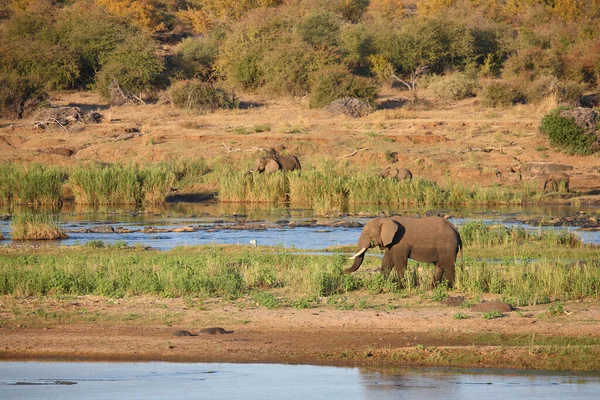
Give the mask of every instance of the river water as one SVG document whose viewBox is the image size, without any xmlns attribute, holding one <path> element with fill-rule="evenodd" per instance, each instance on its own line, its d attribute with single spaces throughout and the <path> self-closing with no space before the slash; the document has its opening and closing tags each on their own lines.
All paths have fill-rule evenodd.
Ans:
<svg viewBox="0 0 600 400">
<path fill-rule="evenodd" d="M 396 369 L 389 368 L 379 369 L 328 367 L 306 365 L 177 363 L 136 363 L 0 362 L 0 399 L 88 399 L 213 399 L 342 399 L 346 400 L 361 399 L 405 399 L 485 399 L 597 399 L 600 392 L 600 374 L 564 374 L 502 370 L 487 370 L 465 369 L 461 370 L 416 368 Z"/>
<path fill-rule="evenodd" d="M 56 214 L 60 225 L 69 235 L 68 239 L 57 241 L 31 242 L 37 245 L 74 245 L 96 240 L 109 244 L 122 240 L 130 245 L 144 245 L 160 250 L 168 250 L 178 246 L 206 244 L 248 244 L 255 241 L 257 245 L 280 246 L 291 248 L 320 250 L 331 246 L 355 245 L 362 228 L 311 226 L 290 228 L 286 223 L 293 222 L 300 224 L 308 222 L 326 224 L 335 221 L 354 221 L 365 223 L 370 217 L 361 217 L 359 212 L 364 210 L 355 210 L 352 214 L 327 218 L 315 217 L 310 210 L 221 203 L 173 203 L 157 208 L 145 210 L 107 208 L 99 209 L 64 207 Z M 587 207 L 552 206 L 548 207 L 513 207 L 440 209 L 433 212 L 450 215 L 450 221 L 459 226 L 466 221 L 479 220 L 491 224 L 517 225 L 529 230 L 566 228 L 540 227 L 519 223 L 518 219 L 549 216 L 558 217 L 580 212 L 598 212 L 599 208 Z M 573 231 L 587 243 L 600 244 L 600 231 L 582 231 L 574 226 L 566 229 Z M 225 226 L 235 224 L 241 221 L 250 221 L 267 229 L 214 229 L 215 225 Z M 142 232 L 143 228 L 153 227 L 164 229 L 180 228 L 185 226 L 194 227 L 194 232 L 171 232 L 149 233 Z M 82 233 L 77 231 L 106 227 L 130 229 L 132 233 Z M 383 210 L 388 215 L 405 211 L 397 208 L 385 209 L 365 209 L 370 215 Z M 0 231 L 10 239 L 10 221 L 0 221 Z M 422 213 L 426 210 L 412 210 L 411 213 Z M 14 244 L 24 244 L 20 241 Z"/>
</svg>

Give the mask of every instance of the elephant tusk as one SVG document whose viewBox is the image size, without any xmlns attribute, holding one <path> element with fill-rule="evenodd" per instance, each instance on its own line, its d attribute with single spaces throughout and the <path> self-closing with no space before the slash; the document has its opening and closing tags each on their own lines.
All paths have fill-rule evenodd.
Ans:
<svg viewBox="0 0 600 400">
<path fill-rule="evenodd" d="M 361 250 L 351 257 L 348 258 L 350 259 L 354 259 L 359 256 L 363 254 L 365 251 L 366 253 L 367 248 L 362 248 Z"/>
</svg>

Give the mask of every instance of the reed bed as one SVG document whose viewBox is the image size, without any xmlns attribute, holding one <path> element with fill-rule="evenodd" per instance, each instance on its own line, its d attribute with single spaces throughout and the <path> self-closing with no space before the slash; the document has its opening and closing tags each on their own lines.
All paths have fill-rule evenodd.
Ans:
<svg viewBox="0 0 600 400">
<path fill-rule="evenodd" d="M 522 190 L 499 187 L 469 187 L 449 181 L 443 186 L 431 180 L 415 179 L 408 181 L 399 181 L 380 178 L 375 170 L 352 170 L 328 161 L 314 167 L 307 167 L 302 170 L 285 174 L 286 178 L 270 179 L 258 174 L 253 174 L 245 177 L 231 168 L 221 175 L 219 195 L 223 201 L 248 202 L 281 202 L 287 199 L 291 205 L 310 208 L 318 214 L 325 214 L 331 211 L 345 211 L 348 205 L 366 204 L 389 205 L 431 206 L 450 205 L 518 205 L 530 202 L 537 203 L 542 195 L 529 185 L 524 185 Z M 275 176 L 283 175 L 278 171 Z"/>
<path fill-rule="evenodd" d="M 163 203 L 171 191 L 172 186 L 176 178 L 173 164 L 161 163 L 162 164 L 149 165 L 143 168 L 133 164 L 128 165 L 120 164 L 103 165 L 97 164 L 76 167 L 69 173 L 69 182 L 74 194 L 74 202 L 78 204 L 99 205 L 138 204 L 146 204 L 151 205 Z"/>
<path fill-rule="evenodd" d="M 0 166 L 0 205 L 12 204 L 31 205 L 57 205 L 60 203 L 62 194 L 62 184 L 64 180 L 64 174 L 59 168 L 46 166 L 39 164 L 22 165 L 7 163 L 2 163 Z"/>
<path fill-rule="evenodd" d="M 13 240 L 55 240 L 68 238 L 68 236 L 59 226 L 55 220 L 50 216 L 46 214 L 27 212 L 14 215 L 11 221 L 12 237 Z"/>
<path fill-rule="evenodd" d="M 433 273 L 433 266 L 410 261 L 406 275 L 399 286 L 394 273 L 386 279 L 380 274 L 368 271 L 379 266 L 381 260 L 376 257 L 367 257 L 361 270 L 355 274 L 343 275 L 343 268 L 348 266 L 347 253 L 331 255 L 298 254 L 279 248 L 250 248 L 239 246 L 204 246 L 180 248 L 165 253 L 97 246 L 91 247 L 62 249 L 48 253 L 25 254 L 16 252 L 0 258 L 0 294 L 17 296 L 72 295 L 98 295 L 112 297 L 147 295 L 167 297 L 216 297 L 234 299 L 260 291 L 270 292 L 284 290 L 287 297 L 282 304 L 317 303 L 317 299 L 325 297 L 337 298 L 355 294 L 362 297 L 382 293 L 396 293 L 400 295 L 434 296 L 440 289 L 429 291 Z M 458 261 L 455 290 L 474 298 L 487 294 L 495 294 L 514 305 L 537 304 L 557 299 L 566 300 L 600 296 L 600 262 L 597 258 L 597 248 L 577 247 L 559 245 L 542 255 L 536 253 L 540 246 L 532 239 L 529 247 L 521 245 L 508 248 L 504 244 L 486 250 L 466 249 L 469 254 Z"/>
</svg>

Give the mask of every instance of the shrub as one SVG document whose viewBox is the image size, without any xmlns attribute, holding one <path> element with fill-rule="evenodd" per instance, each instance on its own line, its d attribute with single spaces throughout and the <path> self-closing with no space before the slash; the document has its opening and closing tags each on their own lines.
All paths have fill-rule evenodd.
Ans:
<svg viewBox="0 0 600 400">
<path fill-rule="evenodd" d="M 528 102 L 533 102 L 540 101 L 550 96 L 555 96 L 558 103 L 575 106 L 578 105 L 583 95 L 584 85 L 572 81 L 563 82 L 552 76 L 546 76 L 536 80 L 529 85 L 527 92 L 527 98 Z"/>
<path fill-rule="evenodd" d="M 15 119 L 26 117 L 33 113 L 36 109 L 45 104 L 49 94 L 43 88 L 42 83 L 36 80 L 25 77 L 20 77 L 15 74 L 0 74 L 0 118 Z"/>
<path fill-rule="evenodd" d="M 128 93 L 137 94 L 149 91 L 161 73 L 163 69 L 162 59 L 157 55 L 158 48 L 156 43 L 148 37 L 141 36 L 137 37 L 133 37 L 129 40 L 117 46 L 108 58 L 107 62 L 103 64 L 102 68 L 97 75 L 96 87 L 101 94 L 106 98 L 110 98 L 110 87 L 115 79 L 121 89 Z"/>
<path fill-rule="evenodd" d="M 299 36 L 307 43 L 316 47 L 332 47 L 338 45 L 340 33 L 340 24 L 338 19 L 332 14 L 325 12 L 316 11 L 308 15 L 304 20 L 297 28 Z"/>
<path fill-rule="evenodd" d="M 464 73 L 455 73 L 444 76 L 435 75 L 428 81 L 425 91 L 428 96 L 434 98 L 442 100 L 460 100 L 475 95 L 476 81 L 470 78 Z"/>
<path fill-rule="evenodd" d="M 483 104 L 487 107 L 493 107 L 506 106 L 526 102 L 526 97 L 523 92 L 516 87 L 513 83 L 505 82 L 495 82 L 484 86 L 482 93 Z"/>
<path fill-rule="evenodd" d="M 175 107 L 190 110 L 209 111 L 213 111 L 217 109 L 230 109 L 238 107 L 239 103 L 237 99 L 233 93 L 229 93 L 222 89 L 216 87 L 209 83 L 198 80 L 187 80 L 174 83 L 168 90 L 168 94 L 172 103 Z"/>
<path fill-rule="evenodd" d="M 199 38 L 184 38 L 176 48 L 176 52 L 173 58 L 171 68 L 171 73 L 176 77 L 180 79 L 192 79 L 196 78 L 205 81 L 211 78 L 213 71 L 213 64 L 218 53 L 218 41 L 212 37 L 203 36 Z"/>
<path fill-rule="evenodd" d="M 566 116 L 561 113 L 566 108 L 560 107 L 553 110 L 541 119 L 540 131 L 549 139 L 552 146 L 558 148 L 567 153 L 582 155 L 587 155 L 591 154 L 597 150 L 599 145 L 597 136 L 594 131 L 586 129 L 576 123 L 575 118 Z"/>
<path fill-rule="evenodd" d="M 309 97 L 309 108 L 318 108 L 323 107 L 338 99 L 346 97 L 354 97 L 363 100 L 372 105 L 374 104 L 377 91 L 376 87 L 372 80 L 365 78 L 354 76 L 342 68 L 338 67 L 331 67 L 319 72 L 314 76 Z"/>
</svg>

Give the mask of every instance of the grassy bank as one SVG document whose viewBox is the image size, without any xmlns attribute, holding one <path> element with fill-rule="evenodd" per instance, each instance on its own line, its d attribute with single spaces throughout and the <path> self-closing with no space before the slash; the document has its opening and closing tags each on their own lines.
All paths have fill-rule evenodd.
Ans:
<svg viewBox="0 0 600 400">
<path fill-rule="evenodd" d="M 16 296 L 79 295 L 97 295 L 111 297 L 146 295 L 165 297 L 215 297 L 234 299 L 245 296 L 254 296 L 259 304 L 272 308 L 287 306 L 304 308 L 317 305 L 320 298 L 326 297 L 332 306 L 350 309 L 364 307 L 356 297 L 387 293 L 396 296 L 421 296 L 441 300 L 451 292 L 443 285 L 432 291 L 428 290 L 434 269 L 429 265 L 411 262 L 400 289 L 393 273 L 388 279 L 371 271 L 379 267 L 380 258 L 368 256 L 359 273 L 347 275 L 341 271 L 349 264 L 346 252 L 333 255 L 304 255 L 278 248 L 251 248 L 232 246 L 206 246 L 181 248 L 163 252 L 86 246 L 82 248 L 62 248 L 46 252 L 7 252 L 0 261 L 0 294 Z M 455 292 L 464 294 L 473 302 L 488 294 L 493 294 L 515 306 L 600 296 L 600 264 L 597 258 L 597 248 L 543 236 L 534 236 L 525 242 L 518 240 L 486 245 L 467 245 L 463 259 L 458 261 Z"/>
</svg>

